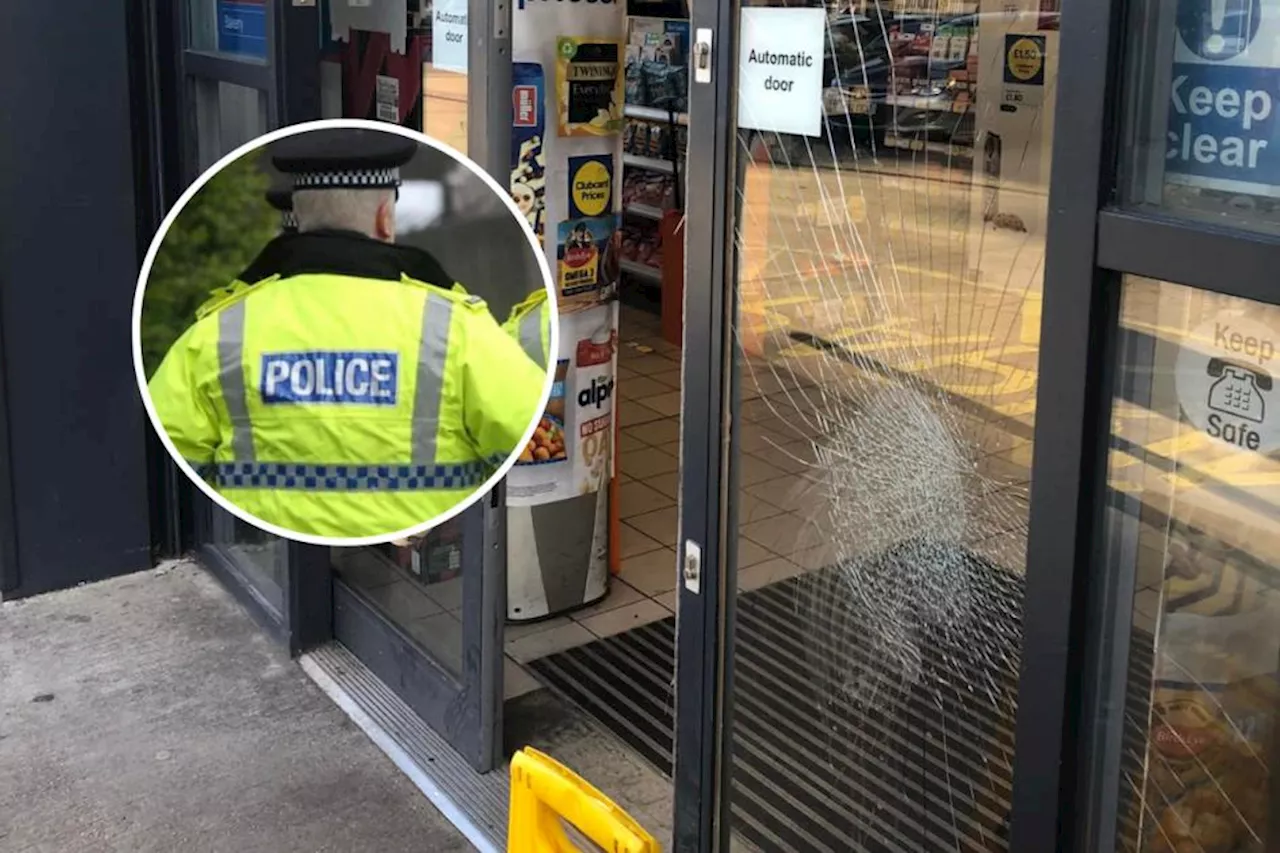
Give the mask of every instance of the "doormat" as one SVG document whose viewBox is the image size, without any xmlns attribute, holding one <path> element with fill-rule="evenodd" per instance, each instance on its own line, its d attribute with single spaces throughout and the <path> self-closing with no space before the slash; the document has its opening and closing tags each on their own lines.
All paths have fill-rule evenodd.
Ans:
<svg viewBox="0 0 1280 853">
<path fill-rule="evenodd" d="M 1021 611 L 1022 579 L 966 553 L 962 567 L 946 567 L 962 573 L 967 594 L 963 624 L 921 628 L 915 614 L 896 612 L 894 621 L 878 626 L 880 634 L 904 631 L 899 640 L 919 655 L 913 662 L 874 641 L 865 601 L 861 610 L 844 572 L 831 567 L 738 596 L 733 697 L 732 800 L 733 830 L 764 851 L 1007 851 L 1020 627 L 1007 613 Z M 547 685 L 575 703 L 670 778 L 673 736 L 674 618 L 531 662 L 529 666 Z M 1131 720 L 1146 720 L 1144 683 L 1150 688 L 1150 636 L 1145 645 L 1136 641 L 1127 714 Z M 1140 727 L 1129 726 L 1125 755 L 1140 756 L 1144 748 Z M 904 635 L 916 630 L 915 643 Z"/>
</svg>

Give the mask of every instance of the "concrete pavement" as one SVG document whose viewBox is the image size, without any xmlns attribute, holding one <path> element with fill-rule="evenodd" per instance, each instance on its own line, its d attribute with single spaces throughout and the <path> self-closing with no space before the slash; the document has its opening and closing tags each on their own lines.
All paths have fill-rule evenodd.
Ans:
<svg viewBox="0 0 1280 853">
<path fill-rule="evenodd" d="M 304 851 L 459 851 L 471 848 L 418 791 L 204 572 L 191 564 L 178 565 L 30 600 L 0 605 L 0 852 L 203 851 L 237 853 Z"/>
</svg>

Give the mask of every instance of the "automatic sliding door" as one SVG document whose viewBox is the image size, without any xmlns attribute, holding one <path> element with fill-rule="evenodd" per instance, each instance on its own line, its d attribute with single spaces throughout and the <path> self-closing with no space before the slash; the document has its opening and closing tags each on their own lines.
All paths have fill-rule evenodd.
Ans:
<svg viewBox="0 0 1280 853">
<path fill-rule="evenodd" d="M 686 585 L 680 606 L 723 593 L 724 702 L 732 713 L 721 784 L 730 790 L 732 843 L 754 850 L 1008 850 L 1041 301 L 1057 57 L 1056 18 L 1039 4 L 934 4 L 906 15 L 897 4 L 868 2 L 855 7 L 734 2 L 728 30 L 716 34 L 738 77 L 726 107 L 736 108 L 725 233 L 733 251 L 724 364 L 732 428 L 720 468 L 727 511 L 723 528 L 685 501 L 685 538 L 722 535 L 723 561 L 704 565 L 698 596 Z M 686 498 L 691 494 L 689 450 L 715 446 L 695 429 L 686 431 Z M 709 129 L 694 112 L 691 146 L 708 144 Z M 701 238 L 691 213 L 690 245 Z"/>
</svg>

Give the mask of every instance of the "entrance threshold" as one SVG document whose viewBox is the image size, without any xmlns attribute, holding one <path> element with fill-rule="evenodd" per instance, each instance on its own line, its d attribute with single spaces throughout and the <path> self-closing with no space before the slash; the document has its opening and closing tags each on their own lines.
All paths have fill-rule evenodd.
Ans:
<svg viewBox="0 0 1280 853">
<path fill-rule="evenodd" d="M 417 787 L 421 792 L 481 853 L 501 853 L 506 850 L 509 780 L 505 768 L 486 774 L 477 773 L 451 746 L 428 726 L 345 647 L 334 641 L 300 657 L 301 666 L 310 678 L 337 704 Z"/>
</svg>

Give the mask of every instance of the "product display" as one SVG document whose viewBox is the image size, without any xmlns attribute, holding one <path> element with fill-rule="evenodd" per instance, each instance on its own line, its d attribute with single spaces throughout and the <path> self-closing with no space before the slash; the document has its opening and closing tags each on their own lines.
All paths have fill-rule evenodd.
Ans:
<svg viewBox="0 0 1280 853">
<path fill-rule="evenodd" d="M 510 191 L 517 206 L 525 216 L 535 234 L 540 238 L 544 238 L 544 223 L 546 183 L 545 176 L 546 165 L 543 144 L 545 91 L 543 69 L 538 63 L 512 63 L 513 91 L 512 169 L 510 180 Z"/>
<path fill-rule="evenodd" d="M 639 205 L 664 210 L 674 207 L 675 199 L 675 184 L 673 175 L 639 169 L 628 170 L 624 180 L 621 197 L 624 208 Z"/>
<path fill-rule="evenodd" d="M 661 239 L 659 231 L 655 225 L 646 226 L 635 224 L 629 224 L 623 227 L 621 250 L 623 259 L 660 269 L 662 260 Z"/>
<path fill-rule="evenodd" d="M 615 134 L 622 128 L 622 107 L 624 100 L 618 43 L 582 37 L 561 36 L 557 40 L 556 87 L 559 118 L 558 126 L 560 136 L 603 136 Z"/>
</svg>

